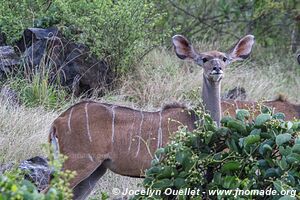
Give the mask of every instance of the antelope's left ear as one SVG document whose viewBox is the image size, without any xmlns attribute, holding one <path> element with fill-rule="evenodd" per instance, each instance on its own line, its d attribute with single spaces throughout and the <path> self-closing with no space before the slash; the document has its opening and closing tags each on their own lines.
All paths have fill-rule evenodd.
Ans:
<svg viewBox="0 0 300 200">
<path fill-rule="evenodd" d="M 246 36 L 239 40 L 231 49 L 228 54 L 230 60 L 233 61 L 239 60 L 243 60 L 249 57 L 250 53 L 251 53 L 253 45 L 255 41 L 255 39 L 253 35 L 246 35 Z"/>
</svg>

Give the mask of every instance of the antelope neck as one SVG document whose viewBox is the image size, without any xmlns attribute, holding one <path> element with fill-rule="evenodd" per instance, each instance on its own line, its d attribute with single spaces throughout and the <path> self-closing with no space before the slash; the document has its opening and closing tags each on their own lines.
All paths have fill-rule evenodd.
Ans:
<svg viewBox="0 0 300 200">
<path fill-rule="evenodd" d="M 209 81 L 203 74 L 203 83 L 202 96 L 205 109 L 206 110 L 209 112 L 214 121 L 216 121 L 217 125 L 220 126 L 221 114 L 221 110 L 220 91 L 220 85 L 221 81 L 215 82 L 213 82 Z"/>
</svg>

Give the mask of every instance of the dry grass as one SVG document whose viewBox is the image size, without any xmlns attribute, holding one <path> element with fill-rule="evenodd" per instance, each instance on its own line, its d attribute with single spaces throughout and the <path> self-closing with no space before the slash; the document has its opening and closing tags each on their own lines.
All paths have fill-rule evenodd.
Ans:
<svg viewBox="0 0 300 200">
<path fill-rule="evenodd" d="M 130 103 L 141 108 L 150 109 L 159 107 L 163 104 L 176 101 L 185 102 L 189 104 L 194 103 L 200 98 L 202 83 L 202 68 L 189 61 L 182 61 L 176 57 L 176 55 L 165 50 L 155 50 L 149 54 L 141 64 L 136 67 L 136 73 L 124 77 L 123 84 L 120 88 L 112 94 L 106 96 L 101 100 L 117 103 L 122 102 L 126 104 Z M 265 53 L 257 47 L 254 51 L 258 51 L 249 59 L 243 62 L 237 62 L 229 65 L 225 72 L 225 77 L 222 82 L 222 93 L 237 86 L 245 87 L 247 94 L 247 100 L 259 100 L 263 99 L 270 100 L 277 98 L 279 94 L 284 94 L 290 102 L 296 103 L 300 103 L 300 93 L 298 92 L 300 87 L 300 68 L 292 54 L 288 55 L 284 60 L 264 57 L 256 58 Z M 198 49 L 204 49 L 203 47 Z"/>
<path fill-rule="evenodd" d="M 154 110 L 169 102 L 183 102 L 187 104 L 196 104 L 200 97 L 200 92 L 202 85 L 202 69 L 191 62 L 185 62 L 180 60 L 172 53 L 162 49 L 151 51 L 151 53 L 136 68 L 135 73 L 129 75 L 123 78 L 122 83 L 118 89 L 97 100 L 101 101 L 125 105 L 146 110 Z M 300 103 L 300 93 L 298 92 L 300 88 L 300 67 L 296 64 L 296 60 L 290 55 L 282 60 L 281 58 L 263 57 L 263 51 L 257 48 L 251 59 L 244 62 L 235 64 L 226 69 L 225 73 L 225 77 L 222 84 L 222 92 L 237 86 L 241 86 L 245 88 L 249 100 L 269 99 L 273 99 L 277 97 L 279 93 L 285 94 L 289 100 L 295 103 Z M 18 161 L 24 159 L 37 155 L 46 154 L 42 149 L 41 144 L 46 143 L 48 130 L 51 123 L 58 114 L 55 112 L 47 112 L 40 108 L 30 109 L 22 107 L 18 108 L 14 108 L 2 103 L 0 106 L 0 162 Z M 126 188 L 135 189 L 142 179 L 134 179 L 113 174 L 109 172 L 101 179 L 93 193 L 94 198 L 98 198 L 100 192 L 106 192 L 111 195 L 111 188 Z M 206 44 L 199 44 L 200 49 L 211 49 L 212 46 L 205 48 Z"/>
<path fill-rule="evenodd" d="M 17 161 L 35 156 L 36 155 L 45 155 L 46 152 L 42 150 L 41 145 L 42 144 L 47 142 L 47 134 L 51 123 L 57 114 L 53 112 L 45 112 L 42 108 L 38 108 L 30 109 L 22 107 L 13 107 L 8 104 L 4 103 L 0 101 L 0 161 L 6 163 L 6 162 Z"/>
</svg>

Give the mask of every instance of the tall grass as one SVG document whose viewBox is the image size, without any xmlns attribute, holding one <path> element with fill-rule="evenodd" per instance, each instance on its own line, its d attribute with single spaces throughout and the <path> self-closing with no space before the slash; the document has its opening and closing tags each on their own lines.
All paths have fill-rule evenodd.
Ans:
<svg viewBox="0 0 300 200">
<path fill-rule="evenodd" d="M 6 103 L 2 103 L 0 100 L 0 163 L 5 163 L 14 161 L 18 161 L 32 157 L 36 155 L 46 155 L 42 148 L 40 144 L 47 143 L 47 136 L 50 125 L 57 115 L 55 112 L 45 111 L 42 107 L 37 108 L 13 107 Z"/>
<path fill-rule="evenodd" d="M 156 49 L 146 56 L 144 60 L 136 68 L 134 73 L 123 77 L 122 84 L 120 88 L 102 98 L 102 100 L 117 103 L 121 102 L 132 103 L 137 107 L 147 109 L 158 108 L 163 104 L 176 101 L 179 102 L 184 102 L 188 104 L 194 104 L 201 99 L 202 78 L 202 68 L 191 61 L 181 61 L 174 53 L 164 49 Z M 293 55 L 287 54 L 283 57 L 279 57 L 274 54 L 267 53 L 268 50 L 259 47 L 255 47 L 252 57 L 242 62 L 237 62 L 230 65 L 225 70 L 225 76 L 221 84 L 223 93 L 237 86 L 245 87 L 247 95 L 247 100 L 251 100 L 255 101 L 264 99 L 267 100 L 272 100 L 277 98 L 279 94 L 285 95 L 289 101 L 296 103 L 300 103 L 300 93 L 298 92 L 300 88 L 300 68 Z M 205 44 L 197 45 L 198 49 L 213 49 L 215 45 L 207 45 Z"/>
</svg>

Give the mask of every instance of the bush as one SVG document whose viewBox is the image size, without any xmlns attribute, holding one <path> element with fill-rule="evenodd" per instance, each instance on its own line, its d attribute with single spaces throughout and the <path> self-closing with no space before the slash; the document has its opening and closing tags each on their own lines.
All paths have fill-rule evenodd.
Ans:
<svg viewBox="0 0 300 200">
<path fill-rule="evenodd" d="M 72 191 L 69 187 L 69 181 L 75 176 L 74 172 L 68 171 L 61 171 L 63 157 L 59 158 L 61 159 L 55 160 L 51 159 L 50 164 L 54 170 L 52 176 L 54 177 L 51 181 L 50 186 L 46 194 L 40 193 L 35 185 L 28 180 L 24 179 L 24 175 L 26 172 L 18 170 L 13 170 L 0 175 L 0 200 L 8 200 L 12 199 L 17 200 L 67 200 L 72 199 Z"/>
<path fill-rule="evenodd" d="M 0 5 L 0 31 L 5 33 L 7 37 L 7 43 L 12 44 L 21 38 L 23 32 L 26 28 L 33 27 L 46 28 L 58 23 L 59 19 L 56 16 L 56 7 L 54 6 L 48 9 L 47 8 L 48 6 L 45 0 L 22 0 L 24 1 L 16 0 L 12 0 L 10 1 L 3 1 Z M 49 3 L 52 1 L 48 1 Z"/>
<path fill-rule="evenodd" d="M 209 190 L 234 190 L 238 189 L 243 190 L 275 190 L 279 193 L 284 190 L 294 191 L 292 195 L 297 191 L 297 197 L 299 197 L 300 187 L 299 183 L 300 181 L 300 121 L 284 121 L 284 113 L 279 113 L 273 114 L 270 109 L 262 106 L 261 113 L 255 118 L 246 110 L 238 110 L 235 118 L 225 116 L 222 120 L 222 128 L 217 128 L 209 116 L 199 111 L 203 124 L 190 133 L 184 126 L 177 132 L 166 147 L 159 149 L 156 153 L 150 169 L 146 171 L 146 177 L 143 183 L 144 187 L 151 189 L 162 191 L 161 195 L 155 196 L 151 199 L 160 198 L 198 199 L 202 197 L 191 195 L 187 196 L 181 195 L 167 196 L 162 193 L 168 188 L 175 190 L 190 188 L 193 189 L 199 189 L 201 195 L 205 194 L 209 194 Z M 281 197 L 284 195 L 266 196 L 255 196 L 239 195 L 237 199 L 280 199 L 295 199 L 290 197 Z M 213 196 L 209 196 L 210 199 L 220 199 L 226 196 L 220 194 Z M 141 196 L 136 196 L 135 199 L 149 199 L 149 197 Z"/>
<path fill-rule="evenodd" d="M 9 44 L 13 44 L 16 40 L 19 40 L 24 29 L 31 27 L 46 28 L 54 25 L 59 27 L 65 36 L 69 38 L 88 45 L 92 52 L 101 58 L 105 58 L 115 70 L 116 74 L 128 70 L 134 62 L 144 55 L 149 49 L 159 42 L 159 39 L 166 35 L 156 32 L 156 28 L 162 18 L 163 13 L 156 12 L 154 4 L 146 0 L 123 0 L 125 1 L 101 0 L 89 1 L 81 0 L 77 1 L 67 0 L 55 0 L 46 2 L 43 0 L 25 0 L 21 2 L 17 0 L 3 2 L 0 6 L 0 31 L 4 32 L 7 36 Z"/>
<path fill-rule="evenodd" d="M 59 17 L 61 20 L 60 27 L 62 27 L 65 33 L 69 33 L 70 36 L 75 38 L 76 40 L 88 45 L 95 54 L 102 58 L 105 58 L 111 65 L 115 67 L 115 72 L 126 70 L 130 69 L 135 60 L 142 56 L 149 47 L 155 44 L 161 35 L 156 34 L 155 29 L 156 24 L 159 22 L 161 14 L 155 13 L 154 5 L 148 1 L 144 0 L 135 0 L 113 1 L 109 0 L 83 1 L 75 1 L 69 0 L 65 1 L 59 0 L 55 0 L 54 3 L 60 9 L 59 13 Z"/>
</svg>

